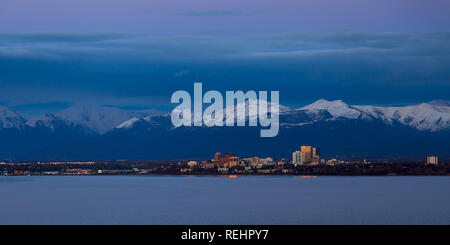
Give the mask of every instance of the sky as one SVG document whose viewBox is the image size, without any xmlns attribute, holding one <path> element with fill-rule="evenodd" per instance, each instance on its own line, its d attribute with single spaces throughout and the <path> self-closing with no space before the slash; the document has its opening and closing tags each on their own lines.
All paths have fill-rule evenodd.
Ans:
<svg viewBox="0 0 450 245">
<path fill-rule="evenodd" d="M 272 1 L 264 0 L 228 1 L 200 0 L 182 1 L 160 0 L 153 1 L 135 0 L 122 1 L 112 0 L 0 0 L 0 104 L 27 113 L 49 112 L 80 104 L 104 105 L 128 109 L 143 109 L 156 108 L 167 111 L 170 107 L 170 97 L 175 90 L 192 90 L 194 81 L 203 82 L 204 90 L 280 90 L 280 104 L 298 108 L 319 99 L 341 99 L 351 104 L 399 105 L 419 103 L 437 99 L 450 100 L 450 0 L 379 0 L 375 1 L 359 0 L 282 0 Z"/>
</svg>

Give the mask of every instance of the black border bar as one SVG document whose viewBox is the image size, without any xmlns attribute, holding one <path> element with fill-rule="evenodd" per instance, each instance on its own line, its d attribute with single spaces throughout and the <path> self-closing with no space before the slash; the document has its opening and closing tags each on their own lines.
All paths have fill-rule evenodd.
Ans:
<svg viewBox="0 0 450 245">
<path fill-rule="evenodd" d="M 174 242 L 178 244 L 250 244 L 273 244 L 279 242 L 289 242 L 293 241 L 298 244 L 309 242 L 356 242 L 360 244 L 368 242 L 415 242 L 422 241 L 428 244 L 434 240 L 447 241 L 450 236 L 450 226 L 420 225 L 402 226 L 390 225 L 386 226 L 370 225 L 365 226 L 351 225 L 334 226 L 322 225 L 309 226 L 305 225 L 194 225 L 190 226 L 180 225 L 105 225 L 69 225 L 55 226 L 51 225 L 39 226 L 31 226 L 14 225 L 10 226 L 0 226 L 0 235 L 4 238 L 12 238 L 23 241 L 36 242 L 40 240 L 44 242 L 55 242 L 67 241 L 83 243 L 87 241 L 94 242 L 116 242 L 125 243 L 147 241 L 148 245 L 153 241 Z M 197 239 L 193 239 L 198 232 L 203 232 L 202 235 L 214 232 L 214 239 Z M 183 239 L 184 232 L 190 233 L 190 239 Z M 255 230 L 259 233 L 259 237 L 255 234 Z"/>
</svg>

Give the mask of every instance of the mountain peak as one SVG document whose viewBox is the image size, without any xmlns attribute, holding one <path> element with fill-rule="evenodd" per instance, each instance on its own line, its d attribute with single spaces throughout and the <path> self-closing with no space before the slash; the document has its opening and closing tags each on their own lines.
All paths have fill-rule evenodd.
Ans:
<svg viewBox="0 0 450 245">
<path fill-rule="evenodd" d="M 399 107 L 364 106 L 353 106 L 356 108 L 374 118 L 378 118 L 386 122 L 390 123 L 393 121 L 415 128 L 419 130 L 436 131 L 450 128 L 450 106 L 445 105 L 442 101 L 433 101 L 428 103 L 423 103 L 415 105 Z"/>
<path fill-rule="evenodd" d="M 148 111 L 130 111 L 112 107 L 100 106 L 87 106 L 76 106 L 68 108 L 56 114 L 61 118 L 66 120 L 83 126 L 95 132 L 102 134 L 114 128 L 132 118 L 137 117 L 142 117 L 150 115 L 156 112 Z"/>
<path fill-rule="evenodd" d="M 17 113 L 4 106 L 0 106 L 0 128 L 21 128 L 25 125 L 26 119 Z"/>
<path fill-rule="evenodd" d="M 329 101 L 325 99 L 320 99 L 315 102 L 311 104 L 301 108 L 303 110 L 327 110 L 333 117 L 338 118 L 342 118 L 355 119 L 361 116 L 361 112 L 345 103 L 344 101 L 340 100 Z"/>
<path fill-rule="evenodd" d="M 319 99 L 308 106 L 315 106 L 323 108 L 323 107 L 338 106 L 349 106 L 342 100 L 333 100 Z"/>
</svg>

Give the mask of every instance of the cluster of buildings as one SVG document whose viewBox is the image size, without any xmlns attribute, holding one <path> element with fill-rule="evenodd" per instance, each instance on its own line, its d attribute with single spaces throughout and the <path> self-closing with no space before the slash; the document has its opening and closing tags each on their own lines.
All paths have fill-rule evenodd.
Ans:
<svg viewBox="0 0 450 245">
<path fill-rule="evenodd" d="M 307 164 L 316 165 L 321 164 L 319 163 L 325 164 L 325 160 L 324 159 L 320 160 L 319 152 L 317 147 L 309 146 L 301 146 L 299 151 L 294 151 L 292 154 L 292 164 L 297 165 Z"/>
<path fill-rule="evenodd" d="M 182 161 L 177 164 L 179 165 L 181 172 L 191 172 L 193 168 L 213 169 L 217 169 L 218 172 L 227 172 L 233 168 L 240 168 L 246 171 L 249 171 L 253 169 L 264 169 L 270 167 L 281 167 L 292 164 L 296 166 L 303 165 L 313 165 L 326 164 L 333 165 L 346 163 L 347 162 L 335 159 L 324 160 L 320 158 L 318 147 L 308 146 L 301 146 L 299 150 L 292 153 L 292 161 L 285 159 L 275 160 L 270 157 L 261 158 L 263 157 L 253 157 L 241 158 L 232 153 L 223 153 L 218 152 L 214 154 L 214 158 L 209 160 L 197 161 L 193 160 L 189 161 Z"/>
<path fill-rule="evenodd" d="M 241 158 L 232 153 L 223 153 L 218 152 L 214 154 L 214 158 L 210 160 L 196 161 L 182 161 L 177 164 L 180 166 L 186 166 L 187 168 L 181 168 L 181 172 L 186 172 L 190 171 L 188 168 L 197 168 L 195 167 L 206 169 L 217 169 L 218 172 L 228 172 L 229 169 L 239 167 L 243 168 L 244 170 L 248 170 L 258 168 L 262 168 L 264 167 L 284 164 L 287 162 L 284 160 L 274 161 L 273 158 L 269 157 L 264 158 L 256 157 Z"/>
<path fill-rule="evenodd" d="M 210 169 L 215 169 L 220 173 L 225 173 L 232 169 L 238 168 L 248 172 L 257 169 L 276 168 L 274 167 L 282 168 L 288 166 L 303 166 L 326 165 L 332 166 L 351 163 L 346 161 L 340 160 L 334 158 L 326 160 L 320 157 L 319 151 L 318 147 L 302 145 L 300 149 L 293 152 L 291 161 L 286 159 L 275 160 L 270 157 L 263 158 L 259 157 L 253 157 L 241 158 L 232 153 L 225 153 L 223 154 L 219 152 L 215 153 L 213 159 L 200 161 L 182 161 L 178 163 L 180 171 L 185 173 L 190 172 L 195 168 Z M 427 164 L 431 164 L 438 165 L 438 160 L 437 156 L 429 156 L 427 159 Z M 363 160 L 362 164 L 372 164 L 368 160 Z"/>
<path fill-rule="evenodd" d="M 175 174 L 179 173 L 236 174 L 249 174 L 253 173 L 260 174 L 291 174 L 300 169 L 319 169 L 317 168 L 308 168 L 308 166 L 337 166 L 345 164 L 349 164 L 349 166 L 371 166 L 370 169 L 377 164 L 382 168 L 391 162 L 370 162 L 365 160 L 349 162 L 333 158 L 326 160 L 320 157 L 318 148 L 313 146 L 301 146 L 300 149 L 292 153 L 292 159 L 279 159 L 275 160 L 270 157 L 251 157 L 241 158 L 232 153 L 215 153 L 213 158 L 209 160 L 202 160 L 198 161 L 194 160 L 178 162 L 178 165 L 172 164 L 149 163 L 120 161 L 112 162 L 95 162 L 91 161 L 81 162 L 50 162 L 46 163 L 36 162 L 8 163 L 4 162 L 0 162 L 0 175 L 118 175 L 160 174 L 168 173 Z M 428 156 L 425 164 L 438 166 L 438 156 Z M 414 168 L 413 164 L 405 169 Z M 304 166 L 307 168 L 300 168 Z"/>
<path fill-rule="evenodd" d="M 283 167 L 291 164 L 295 166 L 306 165 L 316 165 L 323 164 L 331 165 L 344 164 L 349 162 L 335 159 L 324 160 L 320 158 L 319 149 L 313 146 L 301 146 L 300 150 L 292 152 L 292 161 L 285 159 L 275 160 L 270 157 L 260 158 L 262 157 L 254 157 L 240 158 L 232 153 L 223 153 L 218 152 L 214 154 L 214 158 L 210 160 L 196 161 L 193 160 L 189 161 L 182 161 L 178 163 L 181 172 L 192 172 L 192 168 L 217 169 L 217 171 L 225 173 L 234 168 L 240 168 L 245 171 L 250 171 L 256 169 L 264 169 L 270 167 Z"/>
<path fill-rule="evenodd" d="M 291 163 L 296 166 L 305 165 L 318 165 L 320 164 L 325 165 L 330 165 L 332 166 L 340 164 L 344 164 L 348 163 L 348 162 L 334 158 L 326 160 L 321 158 L 320 157 L 318 148 L 313 146 L 301 146 L 299 150 L 293 152 L 292 155 L 292 159 Z M 363 164 L 368 164 L 370 163 L 365 160 L 364 160 Z"/>
</svg>

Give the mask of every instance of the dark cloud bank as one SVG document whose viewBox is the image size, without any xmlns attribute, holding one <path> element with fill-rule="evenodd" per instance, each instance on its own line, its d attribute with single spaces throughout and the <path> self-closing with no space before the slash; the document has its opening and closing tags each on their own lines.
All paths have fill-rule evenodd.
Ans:
<svg viewBox="0 0 450 245">
<path fill-rule="evenodd" d="M 194 81 L 203 81 L 205 90 L 280 90 L 281 103 L 293 106 L 306 104 L 318 98 L 343 99 L 353 104 L 406 104 L 439 99 L 450 100 L 450 32 L 418 33 L 338 33 L 334 34 L 302 33 L 250 36 L 181 36 L 161 37 L 142 34 L 108 33 L 52 33 L 0 33 L 0 95 L 4 104 L 15 106 L 37 103 L 59 103 L 78 104 L 83 102 L 123 106 L 168 106 L 171 93 L 180 89 L 191 89 Z"/>
</svg>

